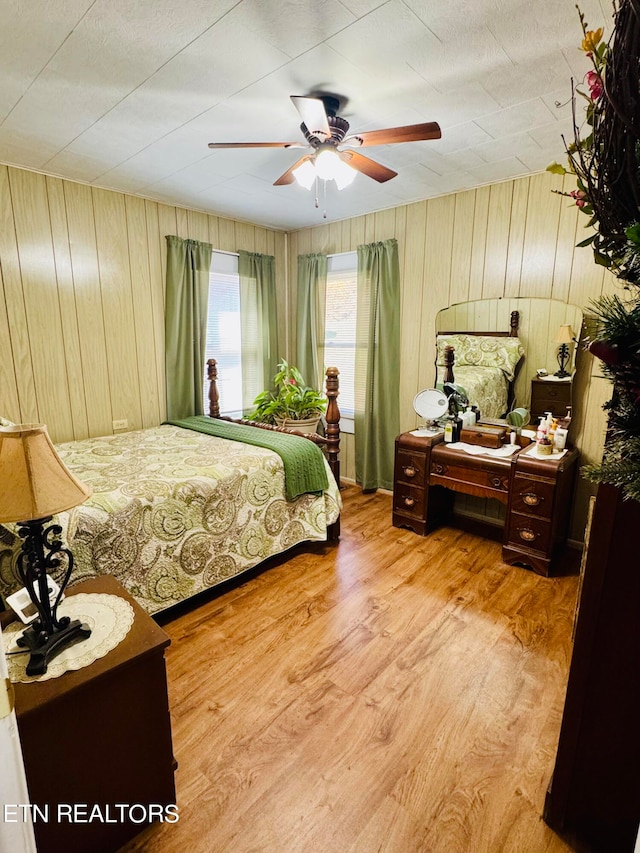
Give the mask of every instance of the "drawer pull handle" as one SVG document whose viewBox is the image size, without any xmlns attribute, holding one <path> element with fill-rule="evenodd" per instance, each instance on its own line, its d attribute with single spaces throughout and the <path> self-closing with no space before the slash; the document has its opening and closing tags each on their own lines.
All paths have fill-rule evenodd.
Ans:
<svg viewBox="0 0 640 853">
<path fill-rule="evenodd" d="M 404 504 L 408 507 L 413 507 L 415 503 L 415 499 L 412 498 L 407 496 L 403 498 L 403 500 Z"/>
<path fill-rule="evenodd" d="M 530 528 L 518 528 L 518 533 L 521 539 L 525 541 L 530 542 L 535 540 L 539 534 L 537 534 Z"/>
<path fill-rule="evenodd" d="M 446 473 L 446 467 L 439 463 L 437 463 L 433 465 L 433 472 L 440 475 Z"/>
<path fill-rule="evenodd" d="M 524 503 L 529 506 L 537 506 L 544 501 L 544 497 L 538 495 L 534 493 L 520 493 Z"/>
<path fill-rule="evenodd" d="M 497 476 L 491 477 L 490 481 L 492 486 L 496 488 L 505 488 L 505 486 L 501 478 Z"/>
<path fill-rule="evenodd" d="M 403 471 L 406 476 L 410 478 L 412 478 L 416 476 L 417 471 L 415 467 L 411 465 L 408 465 L 403 467 Z"/>
</svg>

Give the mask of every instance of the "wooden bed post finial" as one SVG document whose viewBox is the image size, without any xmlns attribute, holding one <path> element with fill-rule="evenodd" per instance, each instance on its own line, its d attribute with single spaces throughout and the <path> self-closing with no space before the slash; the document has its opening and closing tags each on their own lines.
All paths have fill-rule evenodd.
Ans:
<svg viewBox="0 0 640 853">
<path fill-rule="evenodd" d="M 453 370 L 454 358 L 454 346 L 446 345 L 444 349 L 444 370 L 443 383 L 453 383 L 455 382 Z"/>
<path fill-rule="evenodd" d="M 514 337 L 518 337 L 519 317 L 519 311 L 515 310 L 511 312 L 510 319 L 510 327 L 509 336 Z"/>
<path fill-rule="evenodd" d="M 209 383 L 209 392 L 208 396 L 209 402 L 209 416 L 213 418 L 219 418 L 220 414 L 219 401 L 219 396 L 217 386 L 217 363 L 216 359 L 209 359 L 207 362 L 207 376 Z"/>
<path fill-rule="evenodd" d="M 340 485 L 340 466 L 339 459 L 340 437 L 340 414 L 337 399 L 339 392 L 339 371 L 337 367 L 327 367 L 326 372 L 326 380 L 325 385 L 327 398 L 326 423 L 326 432 L 328 460 L 338 486 Z"/>
</svg>

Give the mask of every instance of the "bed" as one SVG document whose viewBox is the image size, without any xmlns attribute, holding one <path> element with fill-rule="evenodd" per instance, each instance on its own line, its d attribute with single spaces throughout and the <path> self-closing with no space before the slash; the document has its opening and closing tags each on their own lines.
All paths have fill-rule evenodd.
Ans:
<svg viewBox="0 0 640 853">
<path fill-rule="evenodd" d="M 504 332 L 460 331 L 439 331 L 436 340 L 437 353 L 436 362 L 436 386 L 442 388 L 445 383 L 453 384 L 463 391 L 470 403 L 478 407 L 484 419 L 502 419 L 513 405 L 514 395 L 513 387 L 519 366 L 524 355 L 524 348 L 518 336 L 519 311 L 511 312 L 509 330 Z"/>
<path fill-rule="evenodd" d="M 60 456 L 74 474 L 93 488 L 93 495 L 84 504 L 57 517 L 75 560 L 71 583 L 104 574 L 112 574 L 151 615 L 158 613 L 242 573 L 300 543 L 338 539 L 341 502 L 339 490 L 339 447 L 338 372 L 334 367 L 327 370 L 326 390 L 328 399 L 325 436 L 303 436 L 292 431 L 229 420 L 220 416 L 215 359 L 208 362 L 210 415 L 147 429 L 56 445 Z M 0 592 L 4 597 L 18 587 L 13 567 L 21 543 L 12 525 L 0 525 Z"/>
</svg>

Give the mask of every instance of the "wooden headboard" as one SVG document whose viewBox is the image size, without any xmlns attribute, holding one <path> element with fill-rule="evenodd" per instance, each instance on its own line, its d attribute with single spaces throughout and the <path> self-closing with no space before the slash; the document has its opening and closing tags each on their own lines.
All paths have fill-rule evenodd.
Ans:
<svg viewBox="0 0 640 853">
<path fill-rule="evenodd" d="M 226 418 L 220 414 L 219 395 L 217 384 L 218 375 L 216 359 L 208 359 L 207 364 L 207 378 L 209 382 L 209 417 L 226 419 L 268 430 L 295 434 L 303 437 L 325 448 L 328 462 L 338 484 L 340 484 L 340 463 L 339 459 L 340 441 L 340 414 L 337 399 L 339 392 L 339 370 L 335 367 L 328 367 L 326 371 L 325 392 L 328 400 L 325 416 L 325 436 L 314 433 L 302 433 L 282 427 L 241 419 Z"/>
<path fill-rule="evenodd" d="M 436 336 L 457 335 L 489 336 L 494 337 L 517 337 L 519 324 L 519 311 L 515 310 L 510 313 L 510 323 L 508 331 L 439 331 Z M 455 382 L 453 368 L 455 360 L 454 348 L 446 345 L 444 359 L 444 369 L 443 382 Z M 510 394 L 513 395 L 513 383 L 510 383 Z M 437 354 L 436 356 L 436 378 L 437 376 Z"/>
</svg>

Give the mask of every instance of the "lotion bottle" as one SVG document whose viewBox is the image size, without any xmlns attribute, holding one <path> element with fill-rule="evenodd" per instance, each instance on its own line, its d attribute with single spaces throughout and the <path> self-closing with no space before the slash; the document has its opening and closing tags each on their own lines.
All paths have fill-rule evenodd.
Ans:
<svg viewBox="0 0 640 853">
<path fill-rule="evenodd" d="M 448 416 L 446 421 L 444 425 L 444 442 L 449 443 L 453 442 L 453 420 L 451 416 Z"/>
</svg>

